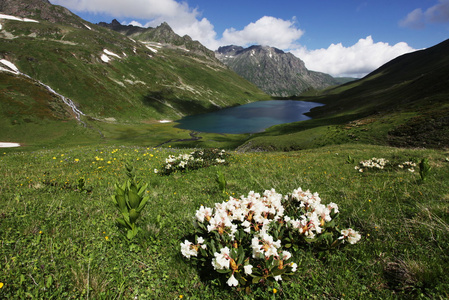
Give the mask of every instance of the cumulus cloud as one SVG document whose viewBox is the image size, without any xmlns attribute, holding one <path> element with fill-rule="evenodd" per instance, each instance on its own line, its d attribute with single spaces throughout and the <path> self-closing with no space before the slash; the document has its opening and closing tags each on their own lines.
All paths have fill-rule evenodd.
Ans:
<svg viewBox="0 0 449 300">
<path fill-rule="evenodd" d="M 163 22 L 167 22 L 177 34 L 182 36 L 187 34 L 195 40 L 199 40 L 206 46 L 213 49 L 219 45 L 216 39 L 216 33 L 212 24 L 205 18 L 201 18 L 201 14 L 196 8 L 192 8 L 185 2 L 178 2 L 174 0 L 133 0 L 132 4 L 127 0 L 50 0 L 54 4 L 62 5 L 76 12 L 103 13 L 108 14 L 116 18 L 126 18 L 144 20 L 149 20 L 144 26 L 139 22 L 134 20 L 128 23 L 129 24 L 144 27 L 155 27 L 159 25 Z"/>
<path fill-rule="evenodd" d="M 295 44 L 300 37 L 304 34 L 304 31 L 296 28 L 294 19 L 292 20 L 285 20 L 269 16 L 265 16 L 254 22 L 246 26 L 241 30 L 237 30 L 233 28 L 227 29 L 224 31 L 222 39 L 220 41 L 221 44 L 226 45 L 232 44 L 244 46 L 254 44 L 267 45 L 283 49 L 292 48 L 296 46 Z"/>
<path fill-rule="evenodd" d="M 344 76 L 357 77 L 362 77 L 368 73 L 376 69 L 387 62 L 403 54 L 411 52 L 416 50 L 402 42 L 392 45 L 387 43 L 379 42 L 375 43 L 370 35 L 364 39 L 360 39 L 357 43 L 349 47 L 344 47 L 341 43 L 337 44 L 332 44 L 326 49 L 309 50 L 304 47 L 289 51 L 304 61 L 307 69 L 327 73 L 331 75 L 340 77 Z"/>
<path fill-rule="evenodd" d="M 403 27 L 407 27 L 417 29 L 424 28 L 426 24 L 431 23 L 445 23 L 449 22 L 449 0 L 439 0 L 438 3 L 424 11 L 422 8 L 418 8 L 409 13 L 405 18 L 399 21 L 399 25 Z"/>
</svg>

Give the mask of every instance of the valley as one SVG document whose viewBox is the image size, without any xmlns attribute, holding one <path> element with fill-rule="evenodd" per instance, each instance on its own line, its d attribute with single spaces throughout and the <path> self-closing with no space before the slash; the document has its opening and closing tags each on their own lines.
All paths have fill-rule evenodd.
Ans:
<svg viewBox="0 0 449 300">
<path fill-rule="evenodd" d="M 179 37 L 165 21 L 154 29 L 121 24 L 116 20 L 94 24 L 47 0 L 0 0 L 0 245 L 0 299 L 14 299 L 444 299 L 448 298 L 449 216 L 449 39 L 432 47 L 397 57 L 360 79 L 339 78 L 306 69 L 303 60 L 274 47 L 255 45 L 247 48 L 231 45 L 214 52 L 186 35 Z M 216 130 L 182 129 L 182 120 L 201 115 L 254 106 L 263 126 L 279 110 L 282 117 L 296 109 L 288 105 L 280 109 L 270 106 L 263 114 L 257 105 L 267 106 L 274 103 L 307 104 L 306 120 L 292 121 L 251 131 L 252 120 L 237 134 Z M 231 123 L 250 121 L 251 113 L 243 110 Z M 232 222 L 227 218 L 234 213 L 238 216 Z"/>
</svg>

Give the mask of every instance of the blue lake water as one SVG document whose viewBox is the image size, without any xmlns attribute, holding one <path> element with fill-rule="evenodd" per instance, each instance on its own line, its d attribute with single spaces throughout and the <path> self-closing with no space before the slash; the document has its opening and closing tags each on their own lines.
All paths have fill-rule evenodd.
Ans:
<svg viewBox="0 0 449 300">
<path fill-rule="evenodd" d="M 267 128 L 275 125 L 306 120 L 311 118 L 303 114 L 309 112 L 312 108 L 324 105 L 320 103 L 309 102 L 289 100 L 272 100 L 268 101 L 261 101 L 225 109 L 209 113 L 184 117 L 178 121 L 180 123 L 176 127 L 184 129 L 188 129 L 202 132 L 238 134 L 245 133 L 255 133 L 264 131 Z"/>
</svg>

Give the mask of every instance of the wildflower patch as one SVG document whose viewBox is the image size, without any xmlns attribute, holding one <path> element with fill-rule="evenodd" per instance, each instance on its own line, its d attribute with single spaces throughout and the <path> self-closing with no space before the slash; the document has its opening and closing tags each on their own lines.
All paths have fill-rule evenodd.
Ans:
<svg viewBox="0 0 449 300">
<path fill-rule="evenodd" d="M 223 276 L 229 286 L 243 286 L 249 289 L 250 285 L 269 284 L 282 281 L 285 277 L 293 275 L 298 267 L 295 261 L 295 255 L 302 246 L 313 245 L 318 250 L 335 248 L 345 244 L 355 244 L 361 239 L 361 235 L 356 231 L 350 228 L 340 230 L 336 223 L 336 218 L 339 212 L 338 204 L 332 203 L 326 205 L 322 204 L 318 193 L 312 193 L 299 188 L 284 197 L 273 189 L 267 190 L 261 195 L 252 191 L 245 197 L 236 198 L 230 197 L 228 201 L 216 204 L 213 208 L 201 206 L 195 213 L 197 231 L 193 241 L 186 240 L 180 244 L 183 257 L 194 261 L 200 268 L 212 266 L 214 270 Z"/>
<path fill-rule="evenodd" d="M 179 154 L 178 156 L 170 155 L 165 160 L 165 165 L 158 169 L 154 169 L 154 172 L 161 175 L 169 175 L 175 172 L 180 172 L 190 170 L 194 170 L 215 165 L 224 165 L 228 164 L 228 160 L 230 156 L 225 150 L 215 149 L 205 149 L 203 150 L 197 150 L 192 152 L 188 154 Z"/>
</svg>

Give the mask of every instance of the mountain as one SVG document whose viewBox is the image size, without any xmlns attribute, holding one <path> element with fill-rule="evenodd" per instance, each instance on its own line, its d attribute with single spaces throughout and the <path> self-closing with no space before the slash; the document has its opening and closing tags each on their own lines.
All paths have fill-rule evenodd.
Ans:
<svg viewBox="0 0 449 300">
<path fill-rule="evenodd" d="M 132 25 L 122 25 L 115 19 L 110 23 L 101 22 L 97 25 L 116 31 L 129 37 L 142 42 L 154 42 L 167 45 L 182 47 L 196 54 L 203 55 L 215 61 L 215 56 L 214 52 L 210 50 L 197 41 L 192 40 L 190 36 L 186 35 L 182 37 L 176 34 L 169 25 L 165 22 L 155 28 L 144 28 Z"/>
<path fill-rule="evenodd" d="M 216 52 L 216 57 L 225 64 L 240 75 L 256 85 L 271 96 L 286 97 L 300 94 L 311 89 L 323 89 L 340 83 L 330 75 L 318 72 L 310 71 L 306 68 L 304 62 L 290 53 L 286 53 L 279 49 L 267 46 L 252 46 L 247 48 L 232 45 L 219 48 Z"/>
<path fill-rule="evenodd" d="M 72 13 L 67 9 L 61 6 L 52 5 L 48 0 L 0 0 L 0 12 L 5 14 L 23 18 L 27 18 L 43 20 L 53 23 L 66 24 L 78 28 L 83 28 L 86 22 L 79 17 Z"/>
<path fill-rule="evenodd" d="M 153 31 L 160 38 L 159 42 L 141 42 L 115 31 L 85 21 L 61 6 L 51 5 L 47 0 L 0 0 L 0 127 L 0 141 L 16 132 L 23 132 L 23 128 L 33 128 L 34 132 L 47 131 L 49 121 L 56 132 L 63 122 L 78 124 L 83 122 L 86 127 L 100 128 L 105 122 L 128 123 L 140 123 L 168 119 L 175 120 L 186 115 L 195 114 L 269 98 L 269 96 L 218 61 L 212 53 L 204 51 L 205 47 L 187 37 L 176 37 L 166 23 Z M 183 40 L 181 44 L 162 43 L 164 32 L 173 39 Z M 30 139 L 37 138 L 38 134 L 34 134 Z M 77 118 L 76 110 L 81 112 Z"/>
<path fill-rule="evenodd" d="M 392 60 L 361 79 L 323 91 L 317 96 L 297 97 L 298 100 L 318 102 L 326 105 L 314 108 L 308 115 L 314 118 L 310 121 L 287 124 L 274 127 L 261 134 L 256 135 L 243 146 L 244 149 L 271 149 L 281 150 L 311 148 L 328 144 L 355 143 L 377 144 L 404 147 L 449 148 L 449 39 L 430 48 L 402 55 Z"/>
</svg>

